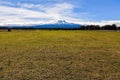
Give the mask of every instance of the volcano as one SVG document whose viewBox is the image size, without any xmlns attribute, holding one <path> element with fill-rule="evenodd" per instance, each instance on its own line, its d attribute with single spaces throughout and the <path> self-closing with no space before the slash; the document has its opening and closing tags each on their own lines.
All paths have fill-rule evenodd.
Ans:
<svg viewBox="0 0 120 80">
<path fill-rule="evenodd" d="M 44 24 L 30 25 L 22 25 L 24 26 L 19 25 L 7 26 L 9 28 L 17 28 L 17 29 L 21 28 L 25 28 L 38 29 L 74 29 L 79 28 L 82 26 L 80 24 L 70 23 L 64 20 L 58 20 L 58 21 L 54 23 Z"/>
<path fill-rule="evenodd" d="M 45 24 L 36 25 L 32 27 L 37 28 L 61 28 L 65 29 L 74 28 L 78 28 L 82 25 L 79 24 L 69 23 L 64 20 L 59 20 L 55 23 Z"/>
</svg>

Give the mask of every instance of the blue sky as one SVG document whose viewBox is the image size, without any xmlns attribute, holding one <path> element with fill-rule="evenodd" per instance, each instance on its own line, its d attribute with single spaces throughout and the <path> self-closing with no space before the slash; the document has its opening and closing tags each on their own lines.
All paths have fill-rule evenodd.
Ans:
<svg viewBox="0 0 120 80">
<path fill-rule="evenodd" d="M 120 21 L 120 15 L 119 17 L 120 12 L 119 7 L 120 9 L 120 0 L 1 0 L 0 3 L 0 24 L 4 25 L 7 24 L 34 24 L 47 23 L 56 22 L 57 20 L 61 20 L 61 19 L 65 20 L 69 22 L 84 24 L 86 23 L 91 24 L 89 23 L 94 24 L 117 23 L 117 25 Z"/>
</svg>

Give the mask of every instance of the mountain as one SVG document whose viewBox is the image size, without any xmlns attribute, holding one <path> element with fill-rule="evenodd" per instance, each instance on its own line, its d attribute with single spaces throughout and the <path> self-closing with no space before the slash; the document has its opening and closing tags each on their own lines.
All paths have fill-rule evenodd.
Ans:
<svg viewBox="0 0 120 80">
<path fill-rule="evenodd" d="M 63 29 L 72 28 L 78 28 L 82 25 L 79 24 L 69 23 L 64 20 L 58 20 L 57 23 L 46 24 L 36 25 L 32 27 L 37 28 L 65 28 Z"/>
<path fill-rule="evenodd" d="M 20 26 L 21 25 L 8 26 L 6 27 L 13 28 L 27 28 L 40 29 L 53 29 L 51 28 L 58 29 L 71 29 L 78 28 L 82 25 L 79 24 L 69 23 L 64 20 L 59 20 L 55 23 L 44 24 L 32 25 Z"/>
<path fill-rule="evenodd" d="M 69 23 L 64 20 L 59 20 L 58 19 L 57 24 L 67 24 Z"/>
</svg>

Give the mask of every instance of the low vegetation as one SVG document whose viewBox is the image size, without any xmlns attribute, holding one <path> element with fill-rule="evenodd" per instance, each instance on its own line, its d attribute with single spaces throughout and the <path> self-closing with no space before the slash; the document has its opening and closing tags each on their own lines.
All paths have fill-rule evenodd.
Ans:
<svg viewBox="0 0 120 80">
<path fill-rule="evenodd" d="M 12 32 L 2 31 L 0 31 L 0 80 L 120 80 L 120 34 L 119 32 L 111 31 L 87 31 L 69 30 L 65 31 L 61 30 L 57 31 L 51 30 L 53 31 L 43 30 L 30 30 L 26 31 L 22 30 L 12 30 Z"/>
</svg>

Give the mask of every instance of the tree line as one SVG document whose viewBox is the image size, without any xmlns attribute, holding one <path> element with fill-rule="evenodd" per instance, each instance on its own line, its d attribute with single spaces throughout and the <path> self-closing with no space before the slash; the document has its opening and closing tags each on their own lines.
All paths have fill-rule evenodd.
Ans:
<svg viewBox="0 0 120 80">
<path fill-rule="evenodd" d="M 111 24 L 113 25 L 106 25 L 102 26 L 98 25 L 84 25 L 79 28 L 82 30 L 120 30 L 120 27 L 117 27 L 116 24 Z"/>
</svg>

